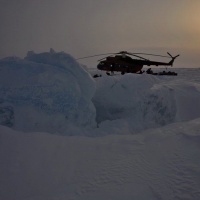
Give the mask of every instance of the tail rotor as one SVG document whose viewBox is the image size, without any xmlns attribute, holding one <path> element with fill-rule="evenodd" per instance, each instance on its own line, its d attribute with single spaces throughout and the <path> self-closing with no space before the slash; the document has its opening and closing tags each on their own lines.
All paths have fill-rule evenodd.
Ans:
<svg viewBox="0 0 200 200">
<path fill-rule="evenodd" d="M 173 63 L 175 59 L 179 56 L 181 55 L 172 56 L 168 51 L 167 53 L 172 59 L 169 63 L 169 65 L 173 66 Z"/>
</svg>

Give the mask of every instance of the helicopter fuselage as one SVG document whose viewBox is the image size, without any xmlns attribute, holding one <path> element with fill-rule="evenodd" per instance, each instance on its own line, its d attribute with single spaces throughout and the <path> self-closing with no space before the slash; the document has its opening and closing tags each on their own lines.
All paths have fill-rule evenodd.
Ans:
<svg viewBox="0 0 200 200">
<path fill-rule="evenodd" d="M 174 60 L 177 56 L 171 60 L 172 61 L 166 63 L 164 62 L 151 61 L 146 59 L 134 59 L 129 56 L 119 55 L 117 55 L 113 57 L 110 56 L 105 58 L 107 59 L 100 61 L 100 62 L 97 66 L 98 69 L 101 70 L 115 72 L 113 71 L 124 73 L 141 73 L 141 69 L 142 69 L 144 65 L 149 66 L 153 65 L 156 66 L 167 66 L 172 65 Z"/>
<path fill-rule="evenodd" d="M 97 66 L 98 69 L 101 70 L 114 72 L 114 71 L 118 72 L 131 73 L 135 73 L 140 72 L 143 67 L 143 62 L 142 64 L 141 60 L 133 59 L 131 57 L 127 56 L 126 57 L 120 56 L 116 55 L 118 56 L 112 57 L 107 57 L 106 60 L 101 61 Z"/>
</svg>

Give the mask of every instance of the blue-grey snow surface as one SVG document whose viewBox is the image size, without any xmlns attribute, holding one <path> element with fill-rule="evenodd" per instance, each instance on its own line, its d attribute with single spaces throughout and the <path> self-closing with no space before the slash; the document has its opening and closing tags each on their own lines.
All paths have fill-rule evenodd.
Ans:
<svg viewBox="0 0 200 200">
<path fill-rule="evenodd" d="M 113 127 L 118 128 L 126 126 L 127 129 L 132 133 L 136 133 L 139 131 L 150 128 L 160 127 L 171 123 L 190 120 L 200 117 L 200 88 L 199 77 L 200 69 L 175 69 L 180 74 L 177 76 L 155 76 L 147 74 L 127 74 L 124 76 L 118 75 L 109 77 L 104 75 L 105 76 L 96 79 L 97 89 L 93 101 L 96 108 L 97 116 L 97 121 L 100 127 L 113 128 Z"/>
<path fill-rule="evenodd" d="M 104 76 L 93 80 L 91 75 L 69 55 L 63 52 L 57 53 L 52 50 L 49 52 L 38 54 L 29 51 L 25 59 L 13 58 L 0 59 L 0 175 L 0 200 L 64 200 L 68 199 L 79 200 L 125 199 L 130 200 L 134 199 L 145 200 L 200 200 L 200 69 L 175 69 L 179 76 L 155 76 L 144 74 L 131 74 L 111 76 Z"/>
<path fill-rule="evenodd" d="M 0 60 L 0 124 L 11 127 L 17 130 L 28 131 L 43 131 L 64 134 L 67 128 L 72 125 L 84 127 L 95 127 L 96 125 L 95 119 L 96 113 L 94 106 L 91 100 L 95 91 L 95 84 L 91 77 L 70 55 L 63 52 L 56 53 L 52 50 L 49 52 L 37 54 L 29 51 L 25 59 L 13 58 L 7 58 Z"/>
</svg>

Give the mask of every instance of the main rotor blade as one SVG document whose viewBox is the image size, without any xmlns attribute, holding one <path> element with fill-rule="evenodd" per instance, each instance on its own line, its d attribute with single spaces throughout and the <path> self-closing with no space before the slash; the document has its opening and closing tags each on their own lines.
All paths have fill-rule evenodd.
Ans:
<svg viewBox="0 0 200 200">
<path fill-rule="evenodd" d="M 99 61 L 100 61 L 108 57 L 104 57 L 98 60 Z M 112 54 L 111 53 L 111 55 L 112 55 Z"/>
<path fill-rule="evenodd" d="M 126 54 L 134 56 L 142 59 L 147 61 L 149 60 L 140 56 L 138 56 L 132 53 L 127 52 Z"/>
<path fill-rule="evenodd" d="M 109 55 L 112 55 L 110 56 L 115 55 L 121 54 L 120 55 L 124 54 L 128 54 L 128 52 L 124 51 L 120 51 L 122 52 L 114 53 L 109 53 Z M 99 61 L 100 61 L 108 57 L 105 57 L 98 60 Z"/>
<path fill-rule="evenodd" d="M 120 54 L 124 54 L 122 53 L 134 56 L 144 60 L 149 60 L 143 57 L 137 55 L 149 55 L 153 56 L 164 57 L 168 58 L 172 57 L 171 54 L 168 53 L 169 56 L 165 56 L 156 54 L 140 53 L 132 53 L 125 51 L 120 51 L 122 52 L 114 53 L 109 53 L 99 54 L 88 56 L 77 58 L 76 60 L 84 59 L 89 58 L 100 56 L 106 55 L 110 55 L 115 54 L 113 55 Z M 100 61 L 104 59 L 104 58 L 101 59 L 97 61 Z"/>
<path fill-rule="evenodd" d="M 165 57 L 170 58 L 169 56 L 166 56 L 155 54 L 141 53 L 131 53 L 134 54 L 140 55 L 138 54 L 145 55 L 149 55 L 161 57 Z"/>
<path fill-rule="evenodd" d="M 116 54 L 114 53 L 105 53 L 103 54 L 98 54 L 90 56 L 82 57 L 75 59 L 77 60 L 89 58 L 94 57 L 105 55 Z"/>
</svg>

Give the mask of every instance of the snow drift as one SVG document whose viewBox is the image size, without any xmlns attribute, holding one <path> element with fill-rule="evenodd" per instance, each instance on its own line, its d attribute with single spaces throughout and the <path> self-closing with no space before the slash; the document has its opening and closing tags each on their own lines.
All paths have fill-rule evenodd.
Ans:
<svg viewBox="0 0 200 200">
<path fill-rule="evenodd" d="M 145 129 L 159 127 L 172 123 L 182 121 L 191 120 L 200 117 L 200 84 L 197 82 L 193 82 L 190 80 L 186 80 L 181 77 L 174 77 L 154 76 L 145 74 L 141 75 L 137 74 L 128 74 L 123 76 L 103 77 L 96 79 L 97 89 L 93 101 L 97 111 L 97 121 L 100 127 L 106 129 L 114 127 L 126 126 L 127 130 L 133 133 L 136 133 Z"/>
<path fill-rule="evenodd" d="M 11 127 L 18 130 L 29 131 L 44 131 L 54 133 L 60 133 L 64 134 L 70 126 L 87 127 L 95 127 L 95 109 L 91 100 L 95 91 L 95 84 L 91 77 L 70 55 L 63 52 L 55 53 L 51 48 L 50 52 L 38 54 L 29 51 L 25 59 L 13 58 L 7 58 L 0 60 L 0 124 Z"/>
</svg>

